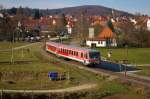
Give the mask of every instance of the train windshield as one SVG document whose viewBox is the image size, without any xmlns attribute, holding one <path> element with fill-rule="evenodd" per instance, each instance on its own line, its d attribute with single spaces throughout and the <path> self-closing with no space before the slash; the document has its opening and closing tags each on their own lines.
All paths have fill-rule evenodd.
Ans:
<svg viewBox="0 0 150 99">
<path fill-rule="evenodd" d="M 90 58 L 95 59 L 99 58 L 100 57 L 100 53 L 98 52 L 90 52 L 89 54 Z"/>
</svg>

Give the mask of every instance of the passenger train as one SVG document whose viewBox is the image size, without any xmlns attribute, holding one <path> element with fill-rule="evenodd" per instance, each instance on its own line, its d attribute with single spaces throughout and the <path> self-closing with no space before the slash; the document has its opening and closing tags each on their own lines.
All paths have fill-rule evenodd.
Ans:
<svg viewBox="0 0 150 99">
<path fill-rule="evenodd" d="M 66 45 L 59 43 L 48 41 L 50 42 L 46 42 L 46 51 L 54 54 L 60 57 L 61 57 L 77 61 L 83 63 L 85 65 L 95 64 L 99 64 L 101 60 L 100 57 L 100 52 L 98 51 L 86 48 L 75 47 L 70 45 Z"/>
</svg>

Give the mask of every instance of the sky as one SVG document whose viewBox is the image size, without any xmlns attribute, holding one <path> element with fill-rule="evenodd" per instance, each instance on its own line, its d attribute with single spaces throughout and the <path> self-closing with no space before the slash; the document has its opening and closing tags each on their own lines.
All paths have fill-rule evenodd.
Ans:
<svg viewBox="0 0 150 99">
<path fill-rule="evenodd" d="M 141 14 L 146 14 L 150 15 L 150 0 L 0 0 L 0 5 L 3 5 L 5 9 L 6 8 L 17 7 L 21 6 L 24 7 L 36 8 L 45 9 L 49 8 L 47 9 L 52 9 L 68 7 L 78 6 L 85 5 L 99 5 L 115 9 L 120 10 L 126 11 L 134 14 L 138 12 L 143 13 Z"/>
</svg>

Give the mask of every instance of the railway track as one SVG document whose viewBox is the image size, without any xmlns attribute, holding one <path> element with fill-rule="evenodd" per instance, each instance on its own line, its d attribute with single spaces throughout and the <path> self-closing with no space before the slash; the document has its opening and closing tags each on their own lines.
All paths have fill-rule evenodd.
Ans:
<svg viewBox="0 0 150 99">
<path fill-rule="evenodd" d="M 133 84 L 137 84 L 142 85 L 148 88 L 150 88 L 150 81 L 149 79 L 145 79 L 137 76 L 136 77 L 131 75 L 131 73 L 129 76 L 127 72 L 126 77 L 124 73 L 115 72 L 102 69 L 99 67 L 95 66 L 94 68 L 85 66 L 78 62 L 70 60 L 69 61 L 64 59 L 61 59 L 54 55 L 47 52 L 43 49 L 43 54 L 44 52 L 46 56 L 54 58 L 59 62 L 64 63 L 70 65 L 70 64 L 79 68 L 85 70 L 92 72 L 96 74 L 101 74 L 99 75 L 107 76 L 111 77 L 115 79 L 116 78 L 123 81 L 127 81 L 133 83 Z"/>
</svg>

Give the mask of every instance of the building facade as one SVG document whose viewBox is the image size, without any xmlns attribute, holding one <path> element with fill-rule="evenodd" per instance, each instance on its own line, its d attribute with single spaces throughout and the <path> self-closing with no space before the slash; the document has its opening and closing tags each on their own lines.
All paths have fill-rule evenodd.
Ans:
<svg viewBox="0 0 150 99">
<path fill-rule="evenodd" d="M 115 32 L 114 34 L 111 29 L 107 27 L 105 28 L 104 28 L 102 32 L 100 32 L 98 36 L 93 38 L 90 38 L 86 40 L 86 45 L 90 47 L 109 47 L 107 46 L 116 47 L 117 45 Z"/>
</svg>

